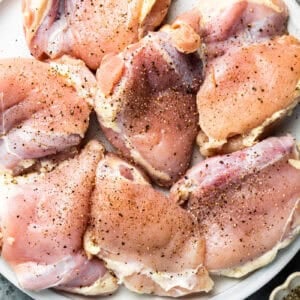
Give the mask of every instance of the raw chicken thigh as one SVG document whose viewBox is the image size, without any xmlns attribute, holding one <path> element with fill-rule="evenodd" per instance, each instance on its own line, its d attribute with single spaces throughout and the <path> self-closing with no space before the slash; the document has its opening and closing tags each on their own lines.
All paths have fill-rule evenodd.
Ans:
<svg viewBox="0 0 300 300">
<path fill-rule="evenodd" d="M 250 148 L 227 155 L 210 158 L 193 167 L 181 180 L 172 187 L 171 194 L 173 200 L 185 206 L 189 212 L 197 218 L 199 229 L 206 241 L 206 253 L 205 266 L 210 272 L 235 277 L 240 277 L 271 262 L 275 257 L 279 249 L 287 246 L 300 230 L 300 166 L 299 155 L 291 136 L 277 138 L 270 138 Z"/>
<path fill-rule="evenodd" d="M 282 0 L 255 0 L 241 1 L 237 0 L 223 1 L 200 1 L 197 7 L 201 13 L 200 34 L 204 44 L 207 58 L 205 79 L 197 96 L 197 103 L 199 115 L 199 123 L 201 130 L 197 140 L 202 154 L 208 156 L 235 151 L 254 144 L 260 138 L 275 124 L 289 113 L 298 104 L 300 71 L 300 44 L 298 40 L 285 34 L 288 15 L 287 7 Z"/>
<path fill-rule="evenodd" d="M 221 0 L 204 0 L 198 2 L 197 7 L 201 13 L 201 34 L 203 41 L 206 45 L 208 58 L 212 59 L 225 53 L 233 47 L 260 42 L 275 36 L 282 35 L 287 33 L 286 24 L 287 26 L 288 12 L 285 3 L 281 0 Z"/>
<path fill-rule="evenodd" d="M 192 217 L 184 210 L 161 193 L 153 189 L 142 173 L 138 169 L 113 155 L 109 154 L 99 163 L 97 171 L 96 186 L 92 198 L 91 218 L 88 229 L 85 235 L 85 250 L 89 253 L 97 256 L 105 261 L 107 267 L 115 273 L 120 283 L 124 283 L 127 288 L 136 292 L 176 297 L 199 291 L 208 291 L 214 286 L 203 264 L 205 253 L 205 242 L 199 234 L 198 229 L 195 225 Z"/>
<path fill-rule="evenodd" d="M 99 85 L 99 92 L 95 105 L 99 121 L 106 136 L 122 155 L 132 159 L 138 164 L 143 167 L 155 182 L 164 186 L 169 186 L 182 176 L 190 164 L 193 147 L 198 130 L 197 121 L 198 117 L 195 97 L 202 81 L 202 62 L 196 51 L 200 45 L 200 38 L 191 25 L 179 19 L 171 26 L 165 26 L 161 32 L 150 33 L 138 43 L 131 45 L 123 52 L 117 55 L 106 56 L 97 72 L 97 78 Z M 193 16 L 193 24 L 197 16 Z"/>
<path fill-rule="evenodd" d="M 106 269 L 101 261 L 97 259 L 88 260 L 82 248 L 82 238 L 88 222 L 90 203 L 90 197 L 93 189 L 97 164 L 103 156 L 103 148 L 98 142 L 92 141 L 82 150 L 81 154 L 64 162 L 51 172 L 12 178 L 8 175 L 2 175 L 1 193 L 0 197 L 1 205 L 0 213 L 1 219 L 2 247 L 1 256 L 9 263 L 16 273 L 19 283 L 23 288 L 31 290 L 39 290 L 53 287 L 87 295 L 93 295 L 113 292 L 117 287 L 116 280 Z"/>
<path fill-rule="evenodd" d="M 93 102 L 93 96 L 96 86 L 95 76 L 86 68 L 82 62 L 64 57 L 60 61 L 45 63 L 30 59 L 21 58 L 0 60 L 0 169 L 12 170 L 17 173 L 35 164 L 36 159 L 66 151 L 80 143 L 88 127 L 91 108 L 88 102 Z"/>
<path fill-rule="evenodd" d="M 28 45 L 33 55 L 38 59 L 51 58 L 56 58 L 64 54 L 69 54 L 84 61 L 90 68 L 95 69 L 99 66 L 104 55 L 111 52 L 120 52 L 128 45 L 136 42 L 149 31 L 160 25 L 166 14 L 171 1 L 169 0 L 153 0 L 149 1 L 143 0 L 109 0 L 91 0 L 87 1 L 77 0 L 43 0 L 39 1 L 29 0 L 23 0 L 23 9 L 24 29 Z"/>
<path fill-rule="evenodd" d="M 234 47 L 226 52 L 223 56 L 216 58 L 207 70 L 205 79 L 197 96 L 197 100 L 199 115 L 199 122 L 201 130 L 197 140 L 202 154 L 206 156 L 234 151 L 254 144 L 265 132 L 270 127 L 289 113 L 298 104 L 300 92 L 300 42 L 291 36 L 284 35 L 261 43 L 256 43 L 241 47 Z"/>
</svg>

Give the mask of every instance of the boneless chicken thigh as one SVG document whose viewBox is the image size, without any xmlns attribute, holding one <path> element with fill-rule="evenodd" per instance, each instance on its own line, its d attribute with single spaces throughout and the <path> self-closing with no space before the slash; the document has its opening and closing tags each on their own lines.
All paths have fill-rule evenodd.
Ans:
<svg viewBox="0 0 300 300">
<path fill-rule="evenodd" d="M 91 219 L 84 239 L 85 250 L 89 253 L 97 256 L 105 261 L 107 267 L 115 273 L 120 283 L 124 283 L 127 288 L 136 292 L 176 297 L 199 291 L 209 291 L 213 284 L 203 264 L 205 253 L 205 242 L 199 234 L 198 229 L 190 215 L 160 192 L 153 189 L 146 178 L 137 168 L 109 153 L 98 165 L 96 182 L 96 186 L 92 196 Z"/>
<path fill-rule="evenodd" d="M 20 58 L 0 60 L 0 169 L 10 170 L 17 173 L 34 165 L 37 159 L 67 151 L 74 146 L 78 145 L 84 136 L 89 124 L 89 117 L 91 110 L 89 103 L 93 101 L 93 91 L 96 87 L 96 81 L 94 75 L 86 68 L 82 62 L 64 57 L 60 61 L 45 63 L 30 59 Z"/>
<path fill-rule="evenodd" d="M 137 42 L 146 32 L 155 28 L 161 23 L 167 13 L 171 0 L 153 0 L 149 1 L 143 0 L 91 0 L 87 1 L 75 0 L 43 0 L 39 1 L 27 0 L 23 0 L 23 9 L 24 29 L 28 45 L 33 55 L 38 59 L 51 58 L 56 58 L 64 54 L 68 54 L 81 59 L 91 68 L 95 69 L 100 65 L 102 58 L 106 53 L 122 51 L 127 45 Z"/>
<path fill-rule="evenodd" d="M 106 269 L 101 261 L 97 259 L 88 259 L 82 248 L 83 235 L 87 225 L 89 214 L 90 204 L 89 200 L 93 189 L 97 164 L 103 156 L 103 147 L 97 142 L 91 141 L 79 155 L 62 163 L 50 173 L 31 174 L 24 177 L 12 177 L 2 174 L 1 195 L 0 194 L 1 206 L 0 212 L 2 241 L 2 251 L 1 255 L 11 266 L 15 272 L 21 287 L 31 290 L 39 290 L 53 287 L 81 294 L 92 295 L 113 292 L 117 287 L 116 280 Z"/>
<path fill-rule="evenodd" d="M 200 133 L 197 140 L 201 153 L 205 156 L 210 156 L 220 153 L 226 153 L 238 150 L 252 145 L 292 110 L 298 104 L 300 71 L 300 42 L 295 38 L 286 34 L 288 13 L 287 8 L 282 0 L 242 0 L 216 1 L 200 1 L 196 7 L 201 13 L 200 34 L 205 46 L 206 60 L 206 70 L 204 83 L 200 88 L 197 98 L 199 117 Z"/>
<path fill-rule="evenodd" d="M 178 179 L 185 172 L 189 165 L 194 144 L 198 129 L 197 121 L 198 117 L 195 96 L 202 81 L 203 68 L 201 59 L 196 51 L 200 44 L 200 38 L 191 25 L 186 23 L 182 20 L 177 20 L 173 25 L 164 27 L 162 31 L 150 33 L 138 43 L 131 45 L 118 55 L 110 55 L 106 56 L 97 72 L 97 78 L 99 85 L 99 91 L 95 106 L 99 121 L 106 136 L 122 155 L 132 159 L 138 164 L 143 167 L 155 182 L 164 186 L 169 186 Z M 193 20 L 198 16 L 193 16 Z"/>
<path fill-rule="evenodd" d="M 216 58 L 207 70 L 204 82 L 197 96 L 197 101 L 201 131 L 197 140 L 202 154 L 209 156 L 219 153 L 231 152 L 252 145 L 273 125 L 289 113 L 298 104 L 300 92 L 299 82 L 300 78 L 300 42 L 292 36 L 285 35 L 260 43 L 255 43 L 240 47 L 234 47 L 226 52 L 223 56 Z"/>
<path fill-rule="evenodd" d="M 171 194 L 173 200 L 185 206 L 187 210 L 197 218 L 199 229 L 206 241 L 206 254 L 205 265 L 210 272 L 235 277 L 240 277 L 271 262 L 275 257 L 279 249 L 287 246 L 300 231 L 300 185 L 299 154 L 291 136 L 277 138 L 270 138 L 263 141 L 250 148 L 227 155 L 214 157 L 204 161 L 190 169 L 182 179 L 172 187 Z"/>
</svg>

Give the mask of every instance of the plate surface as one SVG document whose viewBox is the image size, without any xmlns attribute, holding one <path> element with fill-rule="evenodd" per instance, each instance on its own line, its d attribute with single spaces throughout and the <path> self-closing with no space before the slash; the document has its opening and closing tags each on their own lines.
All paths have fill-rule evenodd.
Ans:
<svg viewBox="0 0 300 300">
<path fill-rule="evenodd" d="M 215 277 L 215 287 L 212 293 L 206 294 L 201 294 L 183 298 L 186 299 L 200 299 L 220 300 L 224 299 L 237 300 L 243 299 L 253 293 L 274 277 L 293 257 L 300 250 L 300 237 L 287 248 L 280 252 L 274 262 L 263 268 L 242 279 L 231 279 Z M 31 57 L 26 45 L 22 29 L 21 10 L 21 0 L 0 0 L 0 58 L 9 57 Z M 286 121 L 279 128 L 277 134 L 292 133 L 300 143 L 300 119 L 297 118 L 300 114 L 300 107 L 297 108 L 292 116 L 288 117 Z M 296 0 L 286 0 L 290 10 L 290 14 L 289 31 L 300 38 L 300 5 L 296 3 Z M 47 290 L 37 293 L 23 291 L 35 299 L 42 300 L 84 299 L 84 297 L 73 296 L 55 292 L 51 290 Z M 116 293 L 108 298 L 112 300 L 121 300 L 125 299 L 138 300 L 149 300 L 160 299 L 160 297 L 139 295 L 130 292 L 123 287 Z M 169 17 L 170 21 L 179 13 L 187 10 L 193 7 L 198 0 L 174 0 Z M 15 276 L 11 270 L 4 261 L 0 257 L 0 273 L 17 286 L 18 286 Z"/>
</svg>

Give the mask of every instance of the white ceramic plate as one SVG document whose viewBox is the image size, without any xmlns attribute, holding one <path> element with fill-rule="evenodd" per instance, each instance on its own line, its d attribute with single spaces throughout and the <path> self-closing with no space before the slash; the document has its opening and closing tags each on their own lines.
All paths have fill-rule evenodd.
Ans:
<svg viewBox="0 0 300 300">
<path fill-rule="evenodd" d="M 222 300 L 224 299 L 237 300 L 243 299 L 252 294 L 275 276 L 293 257 L 300 250 L 300 238 L 299 238 L 287 248 L 281 251 L 274 262 L 263 268 L 242 279 L 230 279 L 219 277 L 215 277 L 215 288 L 210 294 L 200 294 L 183 298 L 186 299 L 205 299 Z M 21 0 L 0 0 L 0 58 L 9 57 L 28 57 L 30 54 L 26 46 L 22 29 L 21 10 Z M 300 115 L 300 108 L 291 115 L 279 129 L 278 134 L 291 133 L 300 141 L 300 118 L 298 121 L 298 115 Z M 286 0 L 289 7 L 291 16 L 289 24 L 289 31 L 300 38 L 300 5 L 296 3 L 296 0 Z M 42 300 L 82 299 L 85 297 L 72 296 L 52 291 L 53 290 L 47 290 L 37 293 L 23 291 L 35 299 Z M 112 300 L 130 299 L 133 300 L 150 300 L 159 299 L 159 297 L 139 295 L 131 293 L 122 286 L 117 293 L 108 298 Z M 202 0 L 173 0 L 172 6 L 169 19 L 173 19 L 179 13 L 190 9 L 196 2 Z M 0 259 L 0 272 L 9 280 L 18 287 L 16 279 L 12 271 L 2 259 Z"/>
</svg>

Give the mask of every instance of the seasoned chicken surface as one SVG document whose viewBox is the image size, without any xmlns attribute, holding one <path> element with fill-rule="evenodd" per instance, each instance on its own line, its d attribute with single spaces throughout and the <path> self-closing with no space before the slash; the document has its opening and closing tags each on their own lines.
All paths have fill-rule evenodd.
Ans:
<svg viewBox="0 0 300 300">
<path fill-rule="evenodd" d="M 30 59 L 18 58 L 0 60 L 0 169 L 11 170 L 16 173 L 30 167 L 35 163 L 36 159 L 66 151 L 80 143 L 88 127 L 91 108 L 88 102 L 92 101 L 96 83 L 94 76 L 81 62 L 64 57 L 60 61 L 45 63 Z"/>
<path fill-rule="evenodd" d="M 266 129 L 285 116 L 296 106 L 299 100 L 300 90 L 299 82 L 300 78 L 300 42 L 291 36 L 284 35 L 262 43 L 256 43 L 241 47 L 234 47 L 226 52 L 223 56 L 215 59 L 206 72 L 205 80 L 197 96 L 197 101 L 201 131 L 198 137 L 198 142 L 202 154 L 209 156 L 216 153 L 229 152 L 253 145 L 258 138 L 264 133 Z"/>
<path fill-rule="evenodd" d="M 191 25 L 179 19 L 171 26 L 165 26 L 161 32 L 150 33 L 138 43 L 131 45 L 122 53 L 105 57 L 101 66 L 97 72 L 97 78 L 99 85 L 99 92 L 95 105 L 99 121 L 106 136 L 122 155 L 130 158 L 145 169 L 151 178 L 157 183 L 164 186 L 169 186 L 182 176 L 190 164 L 193 147 L 198 130 L 197 122 L 198 118 L 195 96 L 202 81 L 202 62 L 196 51 L 200 44 L 200 38 Z M 193 20 L 198 18 L 194 15 Z"/>
<path fill-rule="evenodd" d="M 149 31 L 160 25 L 164 18 L 168 10 L 171 0 L 150 1 L 144 0 L 120 0 L 116 1 L 96 0 L 87 1 L 75 0 L 43 0 L 39 1 L 29 0 L 22 0 L 23 10 L 24 29 L 28 45 L 33 55 L 38 59 L 51 58 L 56 58 L 64 54 L 68 54 L 81 59 L 92 69 L 98 68 L 104 55 L 108 53 L 120 52 L 128 45 L 136 42 Z"/>
<path fill-rule="evenodd" d="M 204 83 L 200 88 L 197 98 L 199 117 L 200 132 L 197 139 L 201 153 L 206 156 L 235 151 L 254 144 L 257 140 L 265 135 L 297 105 L 299 93 L 299 78 L 300 67 L 299 63 L 300 45 L 299 41 L 293 37 L 287 35 L 288 9 L 282 0 L 242 0 L 212 1 L 202 1 L 197 4 L 197 9 L 201 12 L 200 35 L 205 46 L 206 60 L 206 71 Z"/>
<path fill-rule="evenodd" d="M 253 43 L 261 42 L 270 38 L 287 33 L 287 27 L 288 11 L 284 1 L 280 0 L 203 0 L 196 4 L 201 13 L 201 35 L 207 48 L 207 56 L 209 60 L 224 54 L 233 47 L 242 46 Z"/>
<path fill-rule="evenodd" d="M 103 156 L 103 148 L 97 141 L 91 141 L 78 156 L 72 159 L 66 160 L 51 172 L 38 174 L 33 173 L 23 177 L 11 177 L 2 173 L 1 193 L 0 197 L 1 205 L 0 213 L 2 240 L 2 251 L 1 256 L 8 262 L 15 272 L 19 282 L 22 287 L 29 290 L 40 290 L 53 287 L 87 295 L 92 295 L 113 292 L 117 287 L 116 281 L 108 272 L 101 261 L 96 258 L 89 260 L 83 250 L 82 243 L 83 236 L 88 221 L 90 205 L 90 198 L 94 184 L 96 167 L 99 161 Z"/>
<path fill-rule="evenodd" d="M 124 283 L 127 288 L 136 292 L 176 297 L 199 291 L 208 291 L 214 286 L 203 264 L 205 253 L 205 242 L 202 238 L 191 216 L 185 211 L 158 191 L 154 190 L 139 170 L 133 166 L 113 155 L 109 154 L 99 164 L 97 170 L 96 186 L 92 196 L 91 217 L 84 244 L 86 252 L 97 256 L 105 261 L 107 267 L 115 273 L 120 283 Z"/>
<path fill-rule="evenodd" d="M 254 270 L 267 264 L 274 259 L 279 249 L 287 246 L 300 231 L 300 171 L 299 154 L 296 150 L 294 141 L 291 136 L 277 138 L 270 138 L 263 141 L 250 148 L 227 155 L 214 157 L 204 161 L 190 169 L 182 179 L 172 187 L 171 198 L 178 203 L 183 204 L 189 212 L 197 218 L 199 230 L 206 241 L 206 252 L 205 265 L 210 272 L 235 277 L 240 277 Z"/>
</svg>

